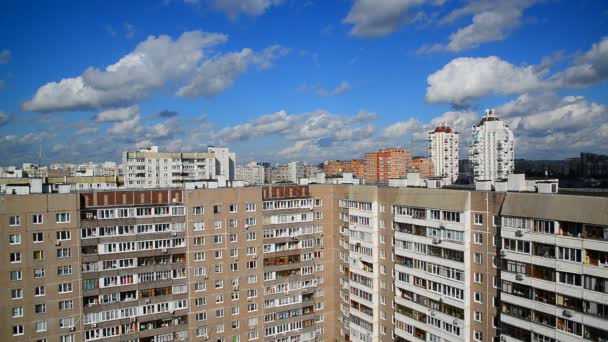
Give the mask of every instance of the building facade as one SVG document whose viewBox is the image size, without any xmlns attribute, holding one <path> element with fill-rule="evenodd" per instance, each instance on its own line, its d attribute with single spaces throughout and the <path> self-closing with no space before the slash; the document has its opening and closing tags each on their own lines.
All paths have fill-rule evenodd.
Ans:
<svg viewBox="0 0 608 342">
<path fill-rule="evenodd" d="M 448 182 L 451 183 L 456 181 L 459 175 L 459 134 L 451 129 L 446 123 L 443 123 L 432 131 L 428 133 L 429 149 L 429 157 L 432 161 L 434 166 L 434 176 L 441 177 L 445 177 Z"/>
<path fill-rule="evenodd" d="M 473 126 L 472 140 L 469 151 L 469 159 L 472 164 L 473 172 L 473 176 L 475 180 L 495 181 L 501 179 L 506 179 L 509 174 L 514 172 L 514 137 L 512 132 L 508 126 L 497 117 L 494 109 L 488 109 L 478 125 Z"/>
<path fill-rule="evenodd" d="M 17 341 L 63 342 L 82 341 L 294 341 L 477 341 L 580 341 L 603 342 L 608 334 L 608 215 L 608 196 L 574 195 L 327 184 L 210 189 L 118 190 L 0 196 L 0 302 L 1 338 Z"/>
<path fill-rule="evenodd" d="M 412 156 L 409 152 L 401 148 L 388 148 L 386 149 L 382 149 L 376 152 L 368 153 L 364 154 L 365 160 L 365 178 L 367 183 L 388 183 L 388 180 L 392 178 L 402 178 L 406 176 L 411 165 Z"/>
<path fill-rule="evenodd" d="M 263 184 L 265 183 L 265 167 L 257 164 L 256 162 L 252 162 L 245 165 L 240 165 L 236 167 L 236 180 L 240 180 L 244 182 L 248 185 Z"/>
<path fill-rule="evenodd" d="M 332 160 L 330 161 L 326 161 L 323 167 L 323 171 L 328 177 L 340 176 L 344 173 L 352 173 L 354 177 L 363 178 L 365 175 L 365 160 L 345 160 L 341 161 L 337 160 Z"/>
<path fill-rule="evenodd" d="M 419 173 L 421 177 L 427 178 L 428 177 L 435 177 L 435 168 L 433 160 L 430 158 L 425 158 L 419 157 L 413 159 L 410 167 L 408 172 L 415 173 Z M 450 181 L 451 184 L 451 178 Z"/>
<path fill-rule="evenodd" d="M 200 180 L 219 179 L 226 181 L 234 181 L 235 154 L 229 152 L 227 148 L 208 147 L 208 152 L 187 152 L 183 153 L 159 152 L 157 145 L 147 148 L 143 148 L 133 152 L 129 151 L 123 152 L 123 169 L 126 188 L 152 188 L 181 186 L 184 182 Z"/>
</svg>

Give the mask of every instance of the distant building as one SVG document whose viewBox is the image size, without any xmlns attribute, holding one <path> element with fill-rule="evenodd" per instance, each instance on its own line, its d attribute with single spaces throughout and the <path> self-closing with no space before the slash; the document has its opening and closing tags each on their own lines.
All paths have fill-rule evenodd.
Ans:
<svg viewBox="0 0 608 342">
<path fill-rule="evenodd" d="M 435 170 L 433 161 L 429 158 L 425 158 L 417 157 L 419 158 L 414 158 L 408 172 L 413 173 L 419 173 L 421 177 L 431 177 L 435 176 Z"/>
<path fill-rule="evenodd" d="M 149 188 L 181 186 L 185 182 L 213 179 L 217 179 L 223 182 L 234 180 L 234 172 L 236 156 L 226 148 L 209 147 L 208 152 L 159 152 L 157 145 L 147 148 L 143 148 L 136 151 L 127 151 L 123 153 L 123 161 L 125 181 L 125 188 Z"/>
<path fill-rule="evenodd" d="M 429 149 L 429 156 L 433 163 L 434 167 L 434 176 L 440 177 L 444 177 L 451 183 L 456 181 L 459 175 L 459 134 L 451 129 L 446 123 L 443 123 L 432 131 L 428 133 Z"/>
<path fill-rule="evenodd" d="M 388 183 L 388 180 L 392 178 L 402 178 L 406 176 L 412 161 L 411 153 L 402 148 L 388 148 L 384 149 L 380 149 L 379 151 L 365 154 L 365 179 L 367 183 Z"/>
<path fill-rule="evenodd" d="M 514 137 L 512 132 L 507 125 L 496 116 L 494 109 L 486 110 L 485 115 L 478 125 L 473 126 L 472 140 L 469 151 L 470 158 L 473 168 L 473 176 L 475 180 L 494 181 L 507 178 L 509 174 L 514 172 Z"/>
<path fill-rule="evenodd" d="M 236 179 L 243 181 L 246 185 L 263 184 L 265 183 L 265 167 L 258 164 L 260 163 L 251 162 L 245 165 L 240 165 L 236 167 Z"/>
<path fill-rule="evenodd" d="M 344 161 L 336 160 L 331 161 L 326 161 L 323 167 L 324 172 L 328 177 L 339 176 L 343 175 L 345 173 L 351 173 L 355 177 L 365 177 L 365 160 L 342 160 Z"/>
</svg>

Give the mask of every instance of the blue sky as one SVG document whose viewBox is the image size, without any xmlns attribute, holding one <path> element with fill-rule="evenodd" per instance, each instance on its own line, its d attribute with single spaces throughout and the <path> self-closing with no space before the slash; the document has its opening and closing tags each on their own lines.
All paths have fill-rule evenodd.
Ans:
<svg viewBox="0 0 608 342">
<path fill-rule="evenodd" d="M 5 165 L 37 160 L 40 148 L 43 152 L 43 163 L 119 160 L 121 150 L 155 144 L 166 150 L 204 150 L 207 145 L 225 145 L 237 152 L 238 162 L 303 160 L 316 163 L 327 159 L 360 158 L 363 152 L 390 146 L 402 146 L 419 155 L 426 155 L 426 132 L 444 120 L 461 132 L 461 157 L 465 157 L 471 125 L 476 123 L 485 108 L 497 108 L 498 115 L 510 124 L 516 136 L 516 158 L 553 159 L 573 156 L 584 150 L 608 154 L 608 3 L 604 1 L 527 0 L 517 1 L 368 0 L 306 1 L 284 0 L 160 0 L 156 1 L 39 1 L 4 1 L 0 5 L 0 157 Z"/>
</svg>

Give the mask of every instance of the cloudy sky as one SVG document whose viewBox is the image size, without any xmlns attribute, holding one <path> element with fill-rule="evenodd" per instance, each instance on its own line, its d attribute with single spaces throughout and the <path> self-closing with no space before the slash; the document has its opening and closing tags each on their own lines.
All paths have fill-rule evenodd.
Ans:
<svg viewBox="0 0 608 342">
<path fill-rule="evenodd" d="M 499 116 L 510 124 L 516 136 L 516 158 L 555 159 L 574 156 L 583 151 L 608 154 L 608 2 L 599 0 L 501 0 L 429 0 L 161 0 L 139 1 L 5 1 L 0 2 L 0 165 L 8 165 L 37 160 L 42 149 L 42 163 L 118 160 L 122 150 L 155 144 L 168 151 L 204 150 L 209 145 L 225 145 L 237 152 L 238 162 L 302 160 L 315 163 L 328 159 L 360 158 L 363 152 L 391 146 L 402 146 L 419 155 L 426 155 L 426 132 L 444 120 L 461 133 L 461 153 L 466 151 L 472 124 L 477 123 L 485 108 L 496 108 Z"/>
</svg>

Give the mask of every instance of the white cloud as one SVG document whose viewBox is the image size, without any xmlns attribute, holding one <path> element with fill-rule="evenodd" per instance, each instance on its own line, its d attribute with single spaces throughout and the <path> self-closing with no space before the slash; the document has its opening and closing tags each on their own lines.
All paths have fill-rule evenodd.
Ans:
<svg viewBox="0 0 608 342">
<path fill-rule="evenodd" d="M 100 113 L 95 116 L 95 122 L 118 122 L 130 120 L 139 115 L 140 111 L 138 104 L 133 106 L 115 109 L 104 111 Z"/>
<path fill-rule="evenodd" d="M 84 127 L 76 131 L 76 135 L 78 136 L 89 135 L 97 133 L 100 130 L 96 127 Z"/>
<path fill-rule="evenodd" d="M 8 49 L 3 49 L 5 50 L 0 51 L 0 64 L 7 64 L 9 61 L 12 54 L 12 51 Z"/>
<path fill-rule="evenodd" d="M 246 48 L 239 52 L 225 54 L 207 61 L 195 72 L 195 75 L 189 83 L 178 90 L 177 95 L 184 97 L 210 97 L 222 92 L 232 86 L 237 78 L 247 70 L 248 66 L 252 63 L 256 64 L 259 68 L 264 69 L 269 68 L 276 59 L 287 54 L 289 50 L 278 45 L 274 45 L 257 53 L 250 49 Z"/>
<path fill-rule="evenodd" d="M 446 64 L 443 68 L 428 76 L 427 80 L 426 101 L 430 103 L 447 103 L 457 106 L 464 106 L 487 95 L 511 95 L 544 88 L 550 85 L 543 80 L 544 72 L 532 66 L 515 66 L 495 56 L 483 58 L 457 58 Z"/>
<path fill-rule="evenodd" d="M 604 36 L 599 42 L 593 44 L 591 49 L 576 59 L 574 65 L 555 75 L 551 79 L 562 87 L 586 87 L 608 80 L 608 36 Z"/>
<path fill-rule="evenodd" d="M 128 120 L 116 122 L 106 131 L 111 135 L 128 138 L 131 138 L 136 136 L 142 132 L 144 128 L 140 120 L 140 116 L 138 115 Z"/>
<path fill-rule="evenodd" d="M 347 16 L 343 19 L 343 23 L 353 25 L 350 34 L 359 37 L 375 37 L 384 36 L 396 30 L 403 25 L 411 22 L 412 18 L 409 12 L 412 8 L 423 4 L 425 0 L 355 0 L 354 4 L 350 10 Z"/>
<path fill-rule="evenodd" d="M 247 140 L 252 138 L 276 134 L 279 134 L 287 130 L 295 119 L 285 111 L 280 111 L 275 113 L 261 116 L 246 123 L 233 126 L 224 127 L 212 135 L 214 139 L 218 139 L 223 142 L 227 142 Z"/>
<path fill-rule="evenodd" d="M 216 10 L 222 12 L 230 18 L 235 20 L 239 15 L 258 16 L 263 14 L 271 7 L 280 5 L 284 0 L 211 0 L 210 3 L 211 7 Z"/>
<path fill-rule="evenodd" d="M 435 44 L 428 46 L 424 46 L 417 50 L 418 53 L 428 53 L 440 51 L 448 51 L 457 52 L 468 49 L 477 47 L 484 43 L 504 40 L 511 32 L 522 24 L 523 12 L 528 8 L 534 4 L 538 0 L 508 0 L 496 2 L 496 1 L 479 0 L 469 2 L 468 4 L 460 8 L 454 10 L 439 21 L 440 24 L 451 23 L 463 16 L 473 15 L 471 24 L 461 28 L 450 35 L 448 44 Z"/>
<path fill-rule="evenodd" d="M 417 119 L 413 118 L 408 119 L 410 120 L 397 122 L 384 128 L 382 135 L 388 138 L 397 138 L 402 137 L 406 135 L 414 133 L 419 130 L 421 130 L 420 123 Z"/>
<path fill-rule="evenodd" d="M 165 83 L 178 80 L 190 74 L 204 56 L 203 50 L 226 41 L 227 37 L 222 34 L 194 31 L 183 33 L 178 39 L 172 40 L 170 36 L 162 35 L 157 37 L 151 36 L 137 45 L 136 49 L 102 71 L 94 68 L 87 69 L 83 75 L 73 78 L 65 78 L 58 82 L 51 82 L 39 88 L 31 100 L 23 104 L 23 109 L 29 111 L 47 112 L 87 110 L 98 108 L 119 106 L 144 98 L 150 91 L 161 88 Z"/>
<path fill-rule="evenodd" d="M 316 94 L 321 97 L 334 97 L 342 94 L 350 90 L 351 88 L 350 83 L 346 81 L 342 81 L 337 87 L 331 90 L 319 89 L 317 90 Z"/>
</svg>

